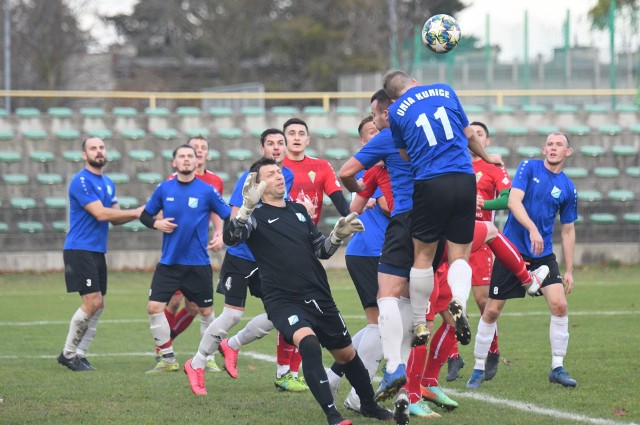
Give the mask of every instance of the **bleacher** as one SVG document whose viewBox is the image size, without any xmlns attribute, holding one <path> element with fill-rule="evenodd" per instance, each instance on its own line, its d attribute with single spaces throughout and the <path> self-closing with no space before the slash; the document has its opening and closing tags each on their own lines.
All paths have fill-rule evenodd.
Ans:
<svg viewBox="0 0 640 425">
<path fill-rule="evenodd" d="M 369 111 L 347 106 L 337 106 L 328 111 L 318 105 L 298 108 L 292 106 L 246 107 L 236 110 L 216 106 L 205 111 L 192 105 L 170 109 L 161 107 L 139 110 L 129 107 L 116 107 L 111 110 L 95 107 L 73 109 L 58 107 L 42 111 L 32 108 L 19 108 L 11 115 L 0 109 L 0 239 L 3 251 L 60 250 L 66 228 L 67 187 L 70 177 L 83 166 L 80 144 L 84 137 L 97 136 L 106 140 L 109 163 L 104 171 L 116 182 L 121 205 L 131 207 L 142 204 L 161 180 L 171 172 L 171 151 L 190 136 L 201 134 L 210 140 L 209 168 L 219 173 L 225 181 L 225 193 L 229 194 L 239 174 L 259 156 L 258 135 L 267 127 L 281 127 L 286 119 L 296 115 L 308 122 L 312 138 L 309 153 L 329 160 L 336 170 L 359 148 L 357 125 Z M 574 153 L 565 172 L 576 182 L 581 202 L 578 236 L 580 242 L 638 241 L 640 234 L 640 172 L 639 156 L 640 140 L 639 109 L 633 105 L 618 105 L 615 109 L 599 104 L 541 106 L 478 106 L 462 100 L 470 120 L 484 121 L 489 126 L 493 142 L 489 150 L 502 154 L 511 175 L 522 159 L 541 157 L 541 144 L 549 132 L 561 130 L 569 135 Z M 147 231 L 137 222 L 115 228 L 110 239 L 110 249 L 159 248 L 159 233 Z M 328 205 L 324 209 L 323 230 L 328 230 L 336 218 L 335 210 Z"/>
</svg>

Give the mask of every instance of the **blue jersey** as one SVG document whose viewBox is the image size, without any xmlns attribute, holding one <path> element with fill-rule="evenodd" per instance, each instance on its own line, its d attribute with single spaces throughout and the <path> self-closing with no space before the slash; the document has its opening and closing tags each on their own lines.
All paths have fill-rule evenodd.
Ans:
<svg viewBox="0 0 640 425">
<path fill-rule="evenodd" d="M 369 168 L 383 160 L 390 176 L 394 207 L 391 216 L 412 210 L 413 180 L 410 163 L 402 158 L 394 144 L 390 129 L 384 129 L 366 143 L 354 156 L 365 168 Z"/>
<path fill-rule="evenodd" d="M 96 175 L 85 168 L 73 177 L 68 189 L 69 203 L 69 231 L 65 239 L 64 249 L 83 250 L 106 253 L 109 223 L 105 221 L 99 221 L 83 207 L 95 201 L 100 201 L 104 207 L 109 208 L 118 203 L 114 182 L 105 175 Z"/>
<path fill-rule="evenodd" d="M 211 264 L 207 250 L 209 223 L 211 211 L 217 214 L 223 219 L 229 217 L 231 211 L 229 207 L 224 201 L 217 189 L 197 178 L 188 183 L 182 183 L 177 178 L 161 182 L 152 195 L 145 208 L 148 213 L 153 216 L 163 210 L 163 217 L 167 218 L 171 217 L 177 226 L 172 233 L 163 233 L 162 253 L 160 263 L 166 265 L 204 265 Z"/>
<path fill-rule="evenodd" d="M 236 184 L 232 193 L 229 203 L 232 207 L 242 207 L 243 201 L 242 190 L 247 176 L 249 172 L 249 169 L 241 175 Z M 255 259 L 253 255 L 245 242 L 241 242 L 235 246 L 227 247 L 227 252 L 231 255 L 245 259 L 249 261 L 255 262 Z M 290 192 L 294 178 L 293 172 L 288 167 L 282 167 L 282 172 L 285 182 L 286 191 L 284 197 L 285 200 L 289 199 Z"/>
<path fill-rule="evenodd" d="M 556 174 L 545 168 L 543 160 L 525 160 L 520 163 L 513 180 L 512 188 L 517 188 L 525 192 L 523 204 L 530 218 L 534 223 L 544 240 L 544 250 L 538 257 L 549 255 L 553 252 L 552 240 L 554 221 L 558 211 L 561 224 L 574 223 L 578 216 L 577 209 L 578 200 L 576 187 L 570 179 L 562 172 Z M 530 249 L 530 234 L 515 218 L 513 214 L 509 214 L 503 233 L 518 249 L 523 256 L 535 257 Z"/>
<path fill-rule="evenodd" d="M 373 208 L 364 210 L 358 217 L 364 225 L 365 232 L 355 232 L 349 241 L 344 255 L 375 257 L 380 257 L 389 219 L 377 203 Z M 379 187 L 374 193 L 373 198 L 376 199 L 383 195 Z M 364 169 L 356 175 L 356 178 L 363 178 Z"/>
<path fill-rule="evenodd" d="M 396 147 L 400 149 L 405 149 L 410 159 L 412 169 L 415 180 L 425 180 L 452 173 L 474 174 L 468 147 L 468 140 L 463 131 L 470 124 L 454 90 L 446 84 L 434 84 L 434 85 L 414 87 L 408 90 L 389 107 L 389 119 L 390 127 Z"/>
</svg>

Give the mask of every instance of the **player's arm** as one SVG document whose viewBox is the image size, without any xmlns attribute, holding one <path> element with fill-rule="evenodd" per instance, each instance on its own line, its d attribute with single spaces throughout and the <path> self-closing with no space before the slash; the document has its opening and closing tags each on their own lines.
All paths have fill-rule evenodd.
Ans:
<svg viewBox="0 0 640 425">
<path fill-rule="evenodd" d="M 522 202 L 524 198 L 525 193 L 523 190 L 516 188 L 512 188 L 509 197 L 508 206 L 511 213 L 520 224 L 529 232 L 531 245 L 531 252 L 535 255 L 539 255 L 544 250 L 544 242 L 534 222 L 530 218 Z"/>
<path fill-rule="evenodd" d="M 497 154 L 488 154 L 481 143 L 477 139 L 473 130 L 470 126 L 466 126 L 464 130 L 465 135 L 468 140 L 468 148 L 482 159 L 488 163 L 500 166 L 504 166 L 501 156 Z"/>
<path fill-rule="evenodd" d="M 247 175 L 242 191 L 243 200 L 243 204 L 237 211 L 233 219 L 225 226 L 223 234 L 223 240 L 226 245 L 233 246 L 245 241 L 249 238 L 253 229 L 255 229 L 257 224 L 254 218 L 251 216 L 255 208 L 260 201 L 263 193 L 266 187 L 266 182 L 257 183 L 257 173 L 253 172 Z"/>
<path fill-rule="evenodd" d="M 350 211 L 353 212 L 360 214 L 364 211 L 367 206 L 369 202 L 370 198 L 366 198 L 361 196 L 358 194 L 354 194 L 350 205 Z"/>
<path fill-rule="evenodd" d="M 322 259 L 330 258 L 338 249 L 344 239 L 356 232 L 360 232 L 364 231 L 364 226 L 358 218 L 358 213 L 352 212 L 345 217 L 341 217 L 328 237 L 321 234 L 312 222 L 313 226 L 311 236 L 311 242 L 317 258 Z"/>
<path fill-rule="evenodd" d="M 573 278 L 572 274 L 573 270 L 573 262 L 575 247 L 575 227 L 573 222 L 571 223 L 562 224 L 561 231 L 561 240 L 563 251 L 563 256 L 566 270 L 563 277 L 563 281 L 565 294 L 569 294 L 572 290 L 573 286 Z"/>
<path fill-rule="evenodd" d="M 345 188 L 351 192 L 360 192 L 364 190 L 364 186 L 362 182 L 356 179 L 356 174 L 365 168 L 363 164 L 353 156 L 339 169 L 338 175 L 343 184 Z"/>
<path fill-rule="evenodd" d="M 508 207 L 508 203 L 509 199 L 510 189 L 505 189 L 500 191 L 497 197 L 493 199 L 489 200 L 484 200 L 482 204 L 481 209 L 486 210 L 506 210 Z"/>
<path fill-rule="evenodd" d="M 164 233 L 172 233 L 177 226 L 177 224 L 173 223 L 174 218 L 170 217 L 164 218 L 160 214 L 155 216 L 153 215 L 144 208 L 140 216 L 140 222 L 148 228 L 153 229 L 159 230 Z"/>
<path fill-rule="evenodd" d="M 336 209 L 343 217 L 347 216 L 350 212 L 350 208 L 349 203 L 346 199 L 342 191 L 343 190 L 337 190 L 329 195 L 329 197 L 333 203 Z"/>
<path fill-rule="evenodd" d="M 122 210 L 118 204 L 116 204 L 112 207 L 105 207 L 101 201 L 97 200 L 89 203 L 84 206 L 84 209 L 92 215 L 97 220 L 101 222 L 107 221 L 115 225 L 123 224 L 139 218 L 144 206 L 136 208 L 137 209 Z"/>
</svg>

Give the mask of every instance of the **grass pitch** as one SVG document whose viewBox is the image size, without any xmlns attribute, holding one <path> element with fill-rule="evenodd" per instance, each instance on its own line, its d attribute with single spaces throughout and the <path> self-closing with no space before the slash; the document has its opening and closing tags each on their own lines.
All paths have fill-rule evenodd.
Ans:
<svg viewBox="0 0 640 425">
<path fill-rule="evenodd" d="M 242 349 L 239 361 L 240 378 L 234 381 L 224 373 L 206 373 L 209 396 L 197 397 L 190 392 L 186 376 L 181 372 L 148 377 L 144 372 L 154 366 L 152 337 L 148 328 L 146 305 L 151 273 L 111 272 L 105 310 L 88 357 L 99 370 L 87 373 L 74 373 L 57 364 L 55 359 L 62 349 L 70 318 L 79 305 L 78 294 L 66 294 L 62 274 L 0 274 L 0 424 L 7 424 L 273 424 L 324 424 L 324 416 L 310 393 L 279 393 L 274 387 L 275 335 L 271 335 Z M 477 390 L 466 390 L 465 385 L 473 367 L 473 343 L 459 350 L 467 365 L 462 370 L 463 378 L 451 383 L 445 382 L 446 364 L 441 375 L 441 385 L 461 406 L 451 414 L 434 407 L 442 415 L 437 424 L 618 424 L 640 423 L 640 403 L 638 399 L 640 364 L 638 353 L 640 349 L 639 266 L 625 267 L 589 266 L 576 271 L 574 293 L 569 296 L 570 322 L 570 341 L 565 366 L 579 384 L 575 390 L 549 384 L 550 350 L 548 336 L 549 312 L 543 297 L 509 301 L 499 322 L 501 362 L 497 376 Z M 335 298 L 353 335 L 366 323 L 356 292 L 346 271 L 330 271 L 329 276 Z M 196 352 L 199 341 L 199 323 L 198 319 L 174 344 L 180 365 Z M 349 389 L 346 380 L 341 386 L 338 408 L 348 418 L 359 424 L 380 423 L 345 410 L 341 404 Z M 251 298 L 244 319 L 230 334 L 235 333 L 248 319 L 261 311 L 261 303 Z M 472 329 L 477 327 L 478 313 L 470 300 L 469 312 Z M 220 311 L 223 299 L 216 294 L 215 311 Z M 331 364 L 330 356 L 325 352 L 325 367 Z M 428 420 L 413 418 L 411 423 L 418 424 Z"/>
</svg>

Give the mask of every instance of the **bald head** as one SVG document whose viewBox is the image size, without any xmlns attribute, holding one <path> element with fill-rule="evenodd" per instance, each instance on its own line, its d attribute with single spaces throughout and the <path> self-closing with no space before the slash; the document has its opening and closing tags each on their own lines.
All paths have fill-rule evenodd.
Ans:
<svg viewBox="0 0 640 425">
<path fill-rule="evenodd" d="M 395 101 L 411 87 L 415 85 L 414 81 L 409 75 L 402 71 L 398 70 L 389 71 L 384 77 L 383 82 L 383 88 L 391 100 Z"/>
</svg>

